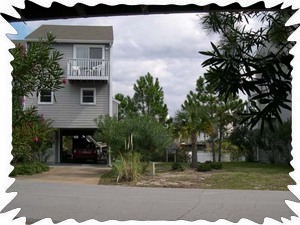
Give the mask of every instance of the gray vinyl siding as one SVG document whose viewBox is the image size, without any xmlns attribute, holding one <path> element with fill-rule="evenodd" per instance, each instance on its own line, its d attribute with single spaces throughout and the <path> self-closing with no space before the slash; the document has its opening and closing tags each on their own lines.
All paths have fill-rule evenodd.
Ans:
<svg viewBox="0 0 300 225">
<path fill-rule="evenodd" d="M 69 59 L 73 58 L 73 44 L 63 43 L 56 44 L 55 43 L 53 47 L 63 55 L 63 59 L 59 61 L 59 63 L 61 67 L 65 72 L 64 73 L 66 76 L 67 72 L 67 59 Z"/>
<path fill-rule="evenodd" d="M 108 44 L 106 44 L 105 47 L 105 60 L 110 60 L 110 48 Z"/>
<path fill-rule="evenodd" d="M 69 83 L 63 88 L 59 90 L 54 94 L 56 101 L 52 104 L 38 104 L 38 100 L 35 93 L 31 98 L 26 100 L 26 106 L 34 105 L 38 107 L 38 112 L 44 115 L 45 118 L 53 120 L 53 127 L 60 128 L 96 128 L 94 120 L 96 118 L 100 115 L 105 115 L 109 113 L 109 92 L 108 85 L 104 83 L 88 82 L 75 82 L 73 83 Z M 80 104 L 80 88 L 96 88 L 96 105 L 86 105 Z"/>
<path fill-rule="evenodd" d="M 118 117 L 118 104 L 119 106 L 118 102 L 117 102 L 113 100 L 113 106 L 112 104 L 113 108 L 113 117 L 119 118 Z"/>
</svg>

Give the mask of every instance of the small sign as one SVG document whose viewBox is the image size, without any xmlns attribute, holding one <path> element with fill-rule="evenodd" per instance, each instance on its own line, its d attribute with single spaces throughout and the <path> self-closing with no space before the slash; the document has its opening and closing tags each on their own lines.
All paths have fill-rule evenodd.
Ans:
<svg viewBox="0 0 300 225">
<path fill-rule="evenodd" d="M 168 149 L 168 153 L 171 154 L 176 154 L 176 149 Z"/>
</svg>

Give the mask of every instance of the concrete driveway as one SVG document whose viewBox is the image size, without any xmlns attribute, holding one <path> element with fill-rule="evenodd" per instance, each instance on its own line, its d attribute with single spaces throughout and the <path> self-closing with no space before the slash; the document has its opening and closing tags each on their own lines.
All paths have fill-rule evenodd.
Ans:
<svg viewBox="0 0 300 225">
<path fill-rule="evenodd" d="M 34 181 L 53 182 L 67 183 L 90 184 L 98 184 L 100 176 L 111 169 L 105 165 L 93 164 L 58 164 L 60 165 L 50 166 L 50 170 L 41 174 L 38 174 L 30 176 L 18 176 L 16 180 L 30 180 Z"/>
</svg>

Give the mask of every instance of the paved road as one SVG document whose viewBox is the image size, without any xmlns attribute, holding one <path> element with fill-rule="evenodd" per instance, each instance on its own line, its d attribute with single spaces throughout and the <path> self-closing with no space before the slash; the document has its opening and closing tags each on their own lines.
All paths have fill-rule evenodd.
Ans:
<svg viewBox="0 0 300 225">
<path fill-rule="evenodd" d="M 60 222 L 67 219 L 72 218 L 80 222 L 90 219 L 95 219 L 99 221 L 113 220 L 118 220 L 122 221 L 127 220 L 185 220 L 189 221 L 202 220 L 215 221 L 222 218 L 233 222 L 237 222 L 242 218 L 246 218 L 261 224 L 266 216 L 281 221 L 280 217 L 289 218 L 296 215 L 289 209 L 284 200 L 299 201 L 294 197 L 292 193 L 285 191 L 246 191 L 224 190 L 179 189 L 161 188 L 141 188 L 117 186 L 109 186 L 45 182 L 21 180 L 17 180 L 7 192 L 18 191 L 18 195 L 2 212 L 21 207 L 21 210 L 18 216 L 23 216 L 27 217 L 27 221 L 32 222 L 48 217 L 52 218 L 54 222 Z"/>
</svg>

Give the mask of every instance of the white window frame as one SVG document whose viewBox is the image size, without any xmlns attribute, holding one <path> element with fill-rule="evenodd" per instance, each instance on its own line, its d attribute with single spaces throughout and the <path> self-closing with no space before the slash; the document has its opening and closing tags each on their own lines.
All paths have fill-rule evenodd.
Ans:
<svg viewBox="0 0 300 225">
<path fill-rule="evenodd" d="M 49 102 L 42 102 L 40 96 L 41 98 L 41 94 L 39 92 L 38 97 L 38 104 L 53 104 L 54 94 L 53 90 L 52 92 L 51 90 L 51 101 Z"/>
<path fill-rule="evenodd" d="M 77 47 L 87 47 L 89 50 L 90 52 L 90 48 L 93 47 L 98 48 L 102 48 L 102 60 L 106 59 L 105 58 L 105 45 L 87 45 L 81 44 L 77 44 L 73 46 L 73 58 L 76 59 L 77 57 Z M 87 54 L 90 55 L 90 53 Z"/>
<path fill-rule="evenodd" d="M 96 105 L 96 88 L 81 88 L 80 91 L 80 104 L 83 105 Z M 91 102 L 83 102 L 83 91 L 84 91 L 86 90 L 90 91 L 92 90 L 94 94 L 94 98 L 93 100 L 95 101 Z"/>
</svg>

